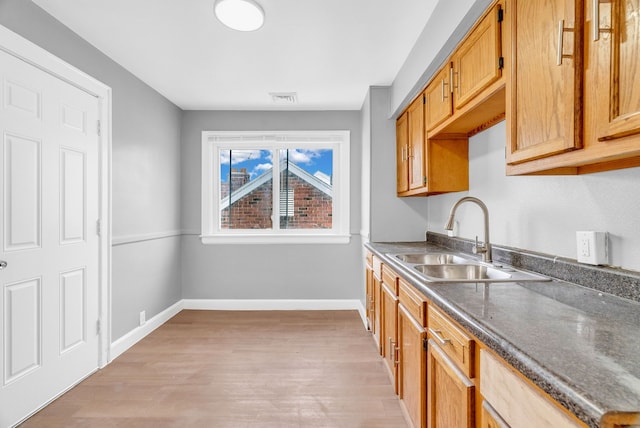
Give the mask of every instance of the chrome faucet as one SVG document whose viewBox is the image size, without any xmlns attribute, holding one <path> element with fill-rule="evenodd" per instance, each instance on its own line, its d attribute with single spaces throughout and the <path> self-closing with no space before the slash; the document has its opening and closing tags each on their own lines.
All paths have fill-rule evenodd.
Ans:
<svg viewBox="0 0 640 428">
<path fill-rule="evenodd" d="M 484 215 L 484 243 L 482 244 L 478 243 L 478 237 L 475 238 L 475 244 L 473 247 L 473 254 L 482 254 L 482 260 L 488 263 L 492 263 L 491 247 L 489 235 L 489 216 L 487 207 L 480 199 L 470 196 L 466 196 L 456 202 L 451 209 L 448 220 L 445 226 L 445 230 L 453 230 L 454 220 L 455 213 L 459 205 L 465 202 L 473 202 L 479 206 L 482 210 Z"/>
</svg>

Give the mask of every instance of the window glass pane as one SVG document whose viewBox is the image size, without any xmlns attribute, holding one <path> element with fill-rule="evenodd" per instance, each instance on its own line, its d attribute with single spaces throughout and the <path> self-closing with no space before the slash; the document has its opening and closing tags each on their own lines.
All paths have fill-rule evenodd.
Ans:
<svg viewBox="0 0 640 428">
<path fill-rule="evenodd" d="M 272 189 L 273 156 L 271 150 L 245 150 L 221 149 L 220 154 L 220 229 L 272 229 L 273 198 Z"/>
<path fill-rule="evenodd" d="M 280 229 L 331 229 L 333 222 L 333 189 L 332 185 L 333 171 L 333 149 L 284 149 L 279 151 L 280 167 Z"/>
</svg>

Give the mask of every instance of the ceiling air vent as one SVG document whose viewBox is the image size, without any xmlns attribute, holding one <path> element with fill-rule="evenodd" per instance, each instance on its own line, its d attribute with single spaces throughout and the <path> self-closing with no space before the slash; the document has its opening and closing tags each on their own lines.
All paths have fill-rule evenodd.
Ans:
<svg viewBox="0 0 640 428">
<path fill-rule="evenodd" d="M 273 103 L 279 105 L 293 105 L 297 104 L 297 93 L 293 92 L 289 92 L 287 93 L 270 93 L 271 98 Z"/>
</svg>

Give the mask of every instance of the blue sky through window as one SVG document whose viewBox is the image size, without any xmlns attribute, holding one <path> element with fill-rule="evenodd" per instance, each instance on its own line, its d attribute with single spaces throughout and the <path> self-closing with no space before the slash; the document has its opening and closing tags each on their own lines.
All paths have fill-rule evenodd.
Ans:
<svg viewBox="0 0 640 428">
<path fill-rule="evenodd" d="M 320 172 L 330 177 L 332 176 L 333 160 L 333 151 L 330 149 L 289 149 L 289 161 L 295 164 L 312 175 Z M 273 164 L 273 153 L 269 150 L 257 150 L 240 149 L 232 151 L 231 167 L 235 169 L 246 168 L 252 180 L 271 168 Z M 220 178 L 221 182 L 227 182 L 229 177 L 230 160 L 228 150 L 221 150 L 220 161 Z M 286 151 L 282 149 L 281 159 L 286 158 Z"/>
</svg>

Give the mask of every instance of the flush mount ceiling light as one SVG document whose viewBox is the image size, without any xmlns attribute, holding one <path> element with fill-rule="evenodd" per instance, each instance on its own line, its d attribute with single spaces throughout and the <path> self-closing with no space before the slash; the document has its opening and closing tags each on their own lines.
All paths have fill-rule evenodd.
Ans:
<svg viewBox="0 0 640 428">
<path fill-rule="evenodd" d="M 264 12 L 258 3 L 253 0 L 216 0 L 214 7 L 214 11 L 218 20 L 226 26 L 232 29 L 240 31 L 255 31 L 262 27 L 264 20 Z"/>
</svg>

